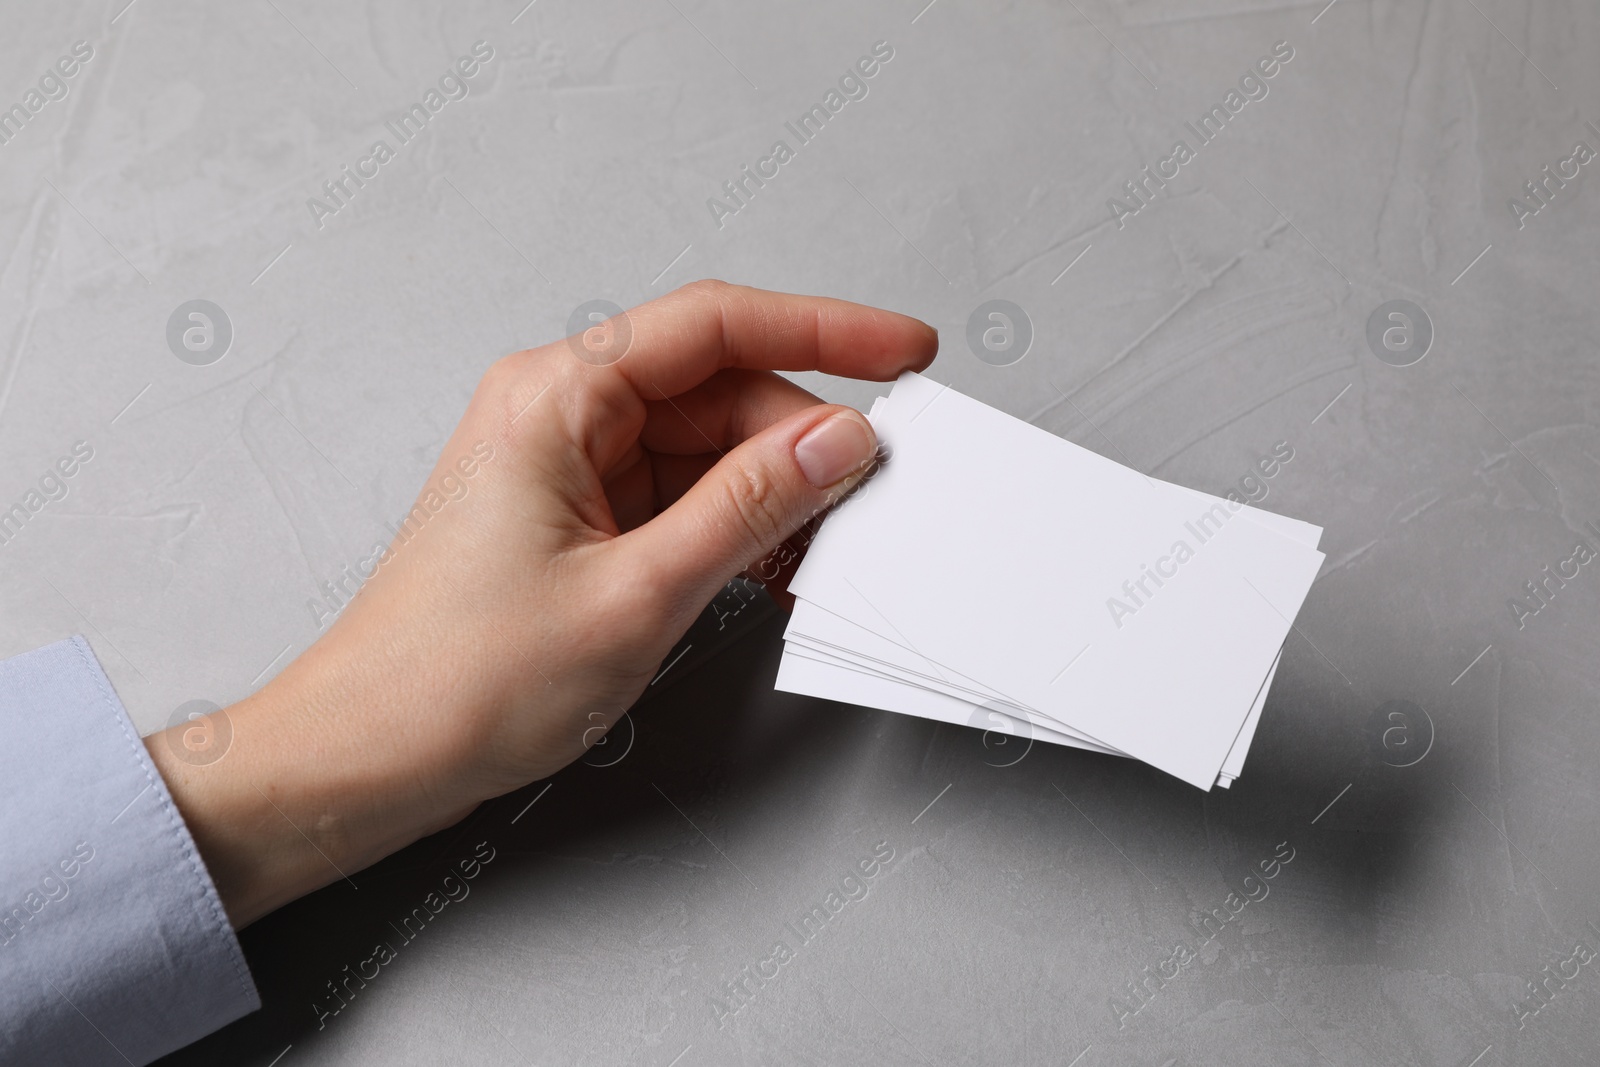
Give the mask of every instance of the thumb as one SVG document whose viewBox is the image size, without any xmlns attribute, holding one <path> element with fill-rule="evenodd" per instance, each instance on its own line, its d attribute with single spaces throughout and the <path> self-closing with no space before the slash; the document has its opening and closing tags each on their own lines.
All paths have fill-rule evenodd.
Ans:
<svg viewBox="0 0 1600 1067">
<path fill-rule="evenodd" d="M 727 454 L 661 515 L 619 539 L 639 541 L 634 549 L 652 562 L 643 569 L 661 579 L 651 585 L 673 598 L 672 609 L 692 613 L 707 604 L 730 578 L 773 552 L 808 521 L 839 501 L 871 468 L 878 442 L 868 420 L 854 409 L 836 405 L 817 405 L 803 410 L 749 438 Z"/>
</svg>

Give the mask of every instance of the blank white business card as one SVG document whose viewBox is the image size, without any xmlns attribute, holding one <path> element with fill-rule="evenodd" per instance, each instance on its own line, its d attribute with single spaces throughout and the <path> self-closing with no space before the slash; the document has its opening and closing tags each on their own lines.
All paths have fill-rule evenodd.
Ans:
<svg viewBox="0 0 1600 1067">
<path fill-rule="evenodd" d="M 869 484 L 827 519 L 790 587 L 796 595 L 933 663 L 1057 725 L 1060 732 L 1129 754 L 1205 789 L 1215 782 L 1244 728 L 1323 556 L 1230 503 L 1162 484 L 912 373 L 902 377 L 874 420 L 891 455 Z"/>
</svg>

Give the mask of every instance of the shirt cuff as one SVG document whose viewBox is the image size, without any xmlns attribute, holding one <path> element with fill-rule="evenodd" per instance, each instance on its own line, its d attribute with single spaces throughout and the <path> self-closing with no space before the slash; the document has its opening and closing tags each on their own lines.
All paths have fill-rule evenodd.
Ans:
<svg viewBox="0 0 1600 1067">
<path fill-rule="evenodd" d="M 261 1002 L 214 885 L 160 775 L 86 640 L 78 636 L 0 663 L 0 788 L 5 807 L 0 853 L 0 1063 L 146 1064 L 259 1008 Z"/>
</svg>

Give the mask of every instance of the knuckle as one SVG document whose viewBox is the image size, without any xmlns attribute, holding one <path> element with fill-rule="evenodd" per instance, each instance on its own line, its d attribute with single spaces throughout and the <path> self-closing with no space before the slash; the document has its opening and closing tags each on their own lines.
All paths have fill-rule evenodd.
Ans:
<svg viewBox="0 0 1600 1067">
<path fill-rule="evenodd" d="M 773 477 L 758 468 L 735 462 L 725 485 L 733 515 L 743 526 L 749 539 L 753 556 L 782 541 L 790 531 L 786 528 L 788 511 L 781 486 Z"/>
<path fill-rule="evenodd" d="M 526 361 L 519 358 L 521 353 L 500 357 L 488 367 L 480 379 L 475 391 L 475 399 L 499 409 L 512 407 Z"/>
<path fill-rule="evenodd" d="M 702 279 L 686 284 L 680 291 L 692 315 L 712 317 L 722 321 L 722 328 L 726 335 L 726 317 L 743 303 L 743 296 L 739 287 L 719 279 Z"/>
<path fill-rule="evenodd" d="M 706 278 L 690 282 L 681 287 L 680 291 L 687 295 L 698 297 L 718 302 L 724 299 L 733 292 L 734 286 L 724 280 L 713 278 Z"/>
<path fill-rule="evenodd" d="M 565 379 L 560 365 L 544 358 L 535 349 L 513 353 L 499 358 L 485 370 L 474 392 L 473 405 L 491 416 L 497 426 L 509 436 L 515 431 L 525 432 L 537 420 L 522 417 L 532 406 L 536 398 L 545 397 L 542 403 L 550 403 L 550 397 L 543 396 L 547 391 L 555 395 L 562 393 Z"/>
<path fill-rule="evenodd" d="M 518 353 L 501 357 L 487 367 L 478 384 L 478 392 L 490 395 L 500 395 L 508 391 L 516 376 L 516 364 Z"/>
<path fill-rule="evenodd" d="M 732 321 L 743 317 L 749 310 L 748 293 L 740 287 L 719 279 L 701 279 L 685 285 L 674 294 L 678 312 L 687 320 L 686 325 L 703 333 L 706 339 L 719 342 L 722 355 L 720 362 L 724 368 L 736 362 L 734 349 L 738 339 L 736 331 L 732 327 Z"/>
</svg>

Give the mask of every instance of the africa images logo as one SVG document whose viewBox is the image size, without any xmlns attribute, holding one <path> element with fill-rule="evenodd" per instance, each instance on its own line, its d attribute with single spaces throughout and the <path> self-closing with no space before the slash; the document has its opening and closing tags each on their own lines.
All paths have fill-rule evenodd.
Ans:
<svg viewBox="0 0 1600 1067">
<path fill-rule="evenodd" d="M 95 55 L 93 47 L 89 42 L 80 40 L 72 46 L 70 54 L 61 56 L 39 78 L 36 87 L 28 89 L 20 102 L 0 111 L 0 145 L 9 144 L 36 115 L 49 103 L 64 99 L 70 94 L 70 82 Z"/>
<path fill-rule="evenodd" d="M 1249 103 L 1266 99 L 1270 91 L 1269 83 L 1297 54 L 1287 41 L 1281 40 L 1275 43 L 1270 54 L 1261 57 L 1238 78 L 1237 88 L 1230 88 L 1220 104 L 1214 105 L 1196 122 L 1186 122 L 1185 127 L 1195 140 L 1194 148 L 1182 137 L 1174 143 L 1171 153 L 1154 163 L 1154 174 L 1150 165 L 1142 167 L 1139 176 L 1122 184 L 1129 201 L 1111 197 L 1106 204 L 1119 230 L 1125 227 L 1127 218 L 1137 215 L 1153 200 L 1156 192 L 1165 189 L 1167 182 L 1178 178 L 1181 169 L 1197 157 L 1199 150 L 1217 139 L 1230 122 L 1242 112 Z"/>
<path fill-rule="evenodd" d="M 873 880 L 889 870 L 896 855 L 896 849 L 886 841 L 879 841 L 873 848 L 871 853 L 858 861 L 818 903 L 814 903 L 795 921 L 785 924 L 783 934 L 756 963 L 742 967 L 732 979 L 722 984 L 717 996 L 710 999 L 710 1005 L 719 1029 L 754 1002 L 760 990 L 779 977 L 783 968 L 795 960 L 806 946 L 818 937 L 849 904 L 863 902 L 870 893 Z"/>
<path fill-rule="evenodd" d="M 422 134 L 432 117 L 440 113 L 449 102 L 466 98 L 472 91 L 472 80 L 495 55 L 493 47 L 481 40 L 473 44 L 469 55 L 460 57 L 437 81 L 437 87 L 430 86 L 419 101 L 383 124 L 403 148 Z M 380 175 L 382 167 L 398 157 L 398 149 L 381 137 L 371 145 L 367 154 L 356 161 L 354 169 L 346 163 L 337 176 L 323 183 L 324 198 L 310 197 L 305 204 L 319 230 L 325 227 L 326 219 L 349 205 L 366 183 Z"/>
</svg>

